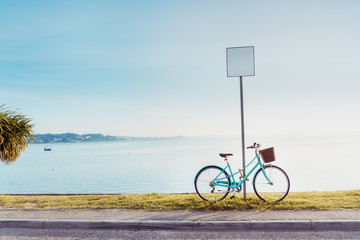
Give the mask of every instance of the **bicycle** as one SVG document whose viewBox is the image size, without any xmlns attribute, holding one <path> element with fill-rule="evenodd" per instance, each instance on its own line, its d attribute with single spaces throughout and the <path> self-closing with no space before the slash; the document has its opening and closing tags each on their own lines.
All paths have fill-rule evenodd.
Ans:
<svg viewBox="0 0 360 240">
<path fill-rule="evenodd" d="M 270 148 L 259 151 L 260 144 L 255 143 L 246 149 L 255 149 L 255 156 L 248 165 L 234 173 L 231 168 L 227 158 L 234 155 L 230 153 L 220 153 L 219 155 L 224 158 L 226 164 L 225 169 L 215 165 L 208 165 L 199 170 L 194 180 L 195 189 L 200 198 L 207 201 L 220 201 L 226 197 L 231 192 L 235 193 L 230 198 L 234 198 L 236 192 L 241 192 L 244 181 L 248 181 L 251 174 L 257 169 L 252 180 L 253 188 L 256 195 L 263 201 L 282 201 L 287 195 L 290 188 L 290 181 L 286 172 L 279 167 L 272 165 L 271 162 L 275 161 L 274 149 Z M 256 165 L 245 175 L 245 169 L 254 163 Z M 259 152 L 264 162 L 263 164 L 260 159 Z"/>
</svg>

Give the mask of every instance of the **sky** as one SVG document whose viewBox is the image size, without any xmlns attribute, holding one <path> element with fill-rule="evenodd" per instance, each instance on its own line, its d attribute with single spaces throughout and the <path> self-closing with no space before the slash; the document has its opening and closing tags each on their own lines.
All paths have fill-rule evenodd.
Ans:
<svg viewBox="0 0 360 240">
<path fill-rule="evenodd" d="M 360 135 L 360 100 L 359 87 L 360 40 L 359 21 L 360 1 L 328 1 L 307 0 L 301 1 L 258 1 L 226 0 L 141 1 L 84 0 L 40 1 L 13 0 L 0 2 L 0 103 L 12 109 L 17 109 L 33 120 L 35 133 L 98 133 L 121 136 L 198 136 L 235 135 L 240 133 L 240 94 L 238 78 L 228 78 L 226 74 L 226 47 L 255 46 L 255 76 L 243 77 L 245 122 L 245 133 L 252 135 Z"/>
</svg>

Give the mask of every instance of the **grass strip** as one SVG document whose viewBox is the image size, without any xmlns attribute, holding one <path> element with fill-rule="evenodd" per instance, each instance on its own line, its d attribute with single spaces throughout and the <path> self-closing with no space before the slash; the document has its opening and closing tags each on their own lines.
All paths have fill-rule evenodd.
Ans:
<svg viewBox="0 0 360 240">
<path fill-rule="evenodd" d="M 360 209 L 360 190 L 353 190 L 351 191 L 319 192 L 294 192 L 289 194 L 283 201 L 274 203 L 261 201 L 253 194 L 247 194 L 247 201 L 243 201 L 242 194 L 238 194 L 236 198 L 232 199 L 228 197 L 222 201 L 213 203 L 204 201 L 195 194 L 159 194 L 155 193 L 147 194 L 136 194 L 82 195 L 60 195 L 0 195 L 0 208 L 5 209 L 15 208 L 18 209 L 124 209 L 141 210 L 162 211 L 177 210 L 200 211 L 229 210 L 229 211 L 240 210 L 254 210 L 258 211 L 271 210 L 331 210 Z"/>
</svg>

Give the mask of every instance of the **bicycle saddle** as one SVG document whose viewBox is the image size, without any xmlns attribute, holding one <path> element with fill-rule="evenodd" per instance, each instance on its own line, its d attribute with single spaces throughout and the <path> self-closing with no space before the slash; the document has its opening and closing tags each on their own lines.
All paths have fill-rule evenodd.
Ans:
<svg viewBox="0 0 360 240">
<path fill-rule="evenodd" d="M 222 157 L 233 156 L 233 154 L 231 153 L 220 153 L 219 155 Z"/>
</svg>

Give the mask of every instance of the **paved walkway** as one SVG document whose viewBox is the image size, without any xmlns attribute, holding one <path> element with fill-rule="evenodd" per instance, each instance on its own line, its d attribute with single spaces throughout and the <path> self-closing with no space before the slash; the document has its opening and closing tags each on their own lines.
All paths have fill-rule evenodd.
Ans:
<svg viewBox="0 0 360 240">
<path fill-rule="evenodd" d="M 343 230 L 360 231 L 360 210 L 326 211 L 266 211 L 262 212 L 256 211 L 215 211 L 211 212 L 187 211 L 163 211 L 159 212 L 149 211 L 135 211 L 118 209 L 102 210 L 30 210 L 8 209 L 0 209 L 0 227 L 9 228 L 15 227 L 28 228 L 57 229 L 116 229 L 139 230 L 173 230 L 196 231 L 207 231 L 211 230 L 222 231 L 314 231 L 330 231 Z"/>
</svg>

